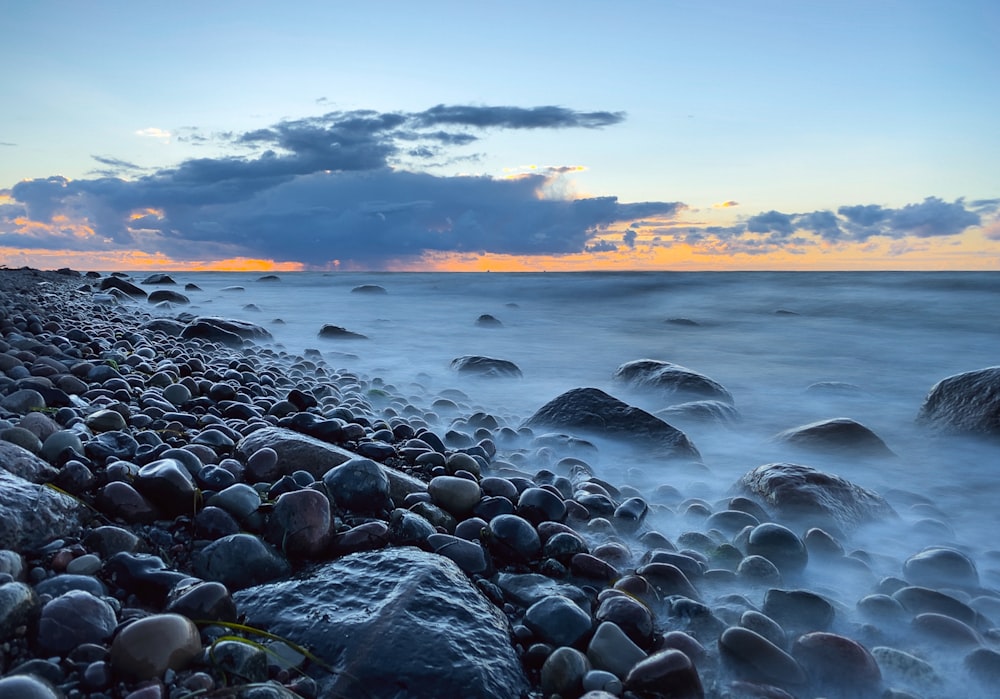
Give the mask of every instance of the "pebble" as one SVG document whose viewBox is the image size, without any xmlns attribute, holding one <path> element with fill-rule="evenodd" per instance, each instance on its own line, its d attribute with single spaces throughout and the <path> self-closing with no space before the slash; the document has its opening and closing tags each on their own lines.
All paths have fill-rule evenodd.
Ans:
<svg viewBox="0 0 1000 699">
<path fill-rule="evenodd" d="M 599 624 L 587 647 L 586 654 L 594 668 L 609 671 L 621 679 L 625 679 L 631 669 L 638 663 L 646 657 L 645 652 L 628 638 L 626 634 L 614 623 L 605 621 Z"/>
<path fill-rule="evenodd" d="M 542 690 L 546 695 L 556 694 L 567 697 L 578 696 L 583 689 L 584 679 L 591 669 L 591 664 L 587 656 L 577 649 L 563 646 L 554 650 L 545 661 L 540 671 L 540 682 Z"/>
<path fill-rule="evenodd" d="M 529 607 L 524 618 L 524 623 L 541 641 L 558 646 L 573 646 L 591 631 L 591 615 L 579 607 L 575 602 L 561 595 L 550 595 L 539 600 Z"/>
<path fill-rule="evenodd" d="M 0 678 L 0 699 L 63 699 L 63 693 L 42 679 L 31 675 L 14 675 Z"/>
<path fill-rule="evenodd" d="M 439 476 L 432 479 L 428 485 L 428 491 L 434 504 L 442 508 L 458 518 L 464 518 L 469 516 L 480 501 L 482 494 L 479 484 L 475 481 L 453 476 Z"/>
<path fill-rule="evenodd" d="M 117 619 L 114 609 L 102 599 L 84 591 L 71 590 L 45 604 L 38 623 L 38 641 L 43 647 L 56 654 L 64 654 L 84 643 L 101 643 L 110 638 L 117 624 Z"/>
<path fill-rule="evenodd" d="M 110 663 L 115 673 L 136 680 L 145 680 L 159 678 L 169 669 L 182 670 L 203 652 L 199 633 L 193 622 L 183 616 L 175 614 L 156 614 L 135 621 L 127 625 L 115 636 L 110 653 Z"/>
</svg>

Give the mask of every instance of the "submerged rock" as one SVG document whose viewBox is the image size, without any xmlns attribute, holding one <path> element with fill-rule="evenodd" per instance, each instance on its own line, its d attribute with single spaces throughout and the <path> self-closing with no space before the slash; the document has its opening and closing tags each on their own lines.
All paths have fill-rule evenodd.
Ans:
<svg viewBox="0 0 1000 699">
<path fill-rule="evenodd" d="M 951 433 L 967 433 L 994 436 L 1000 436 L 1000 366 L 997 366 L 950 376 L 940 381 L 932 387 L 919 411 L 917 421 L 941 431 Z"/>
<path fill-rule="evenodd" d="M 528 683 L 510 642 L 508 620 L 465 576 L 450 559 L 408 547 L 347 555 L 297 578 L 244 590 L 235 595 L 238 607 L 247 617 L 247 623 L 307 647 L 317 656 L 333 666 L 335 673 L 318 676 L 320 696 L 376 696 L 388 699 L 412 699 L 463 696 L 506 698 L 526 694 Z"/>
<path fill-rule="evenodd" d="M 684 398 L 702 398 L 718 400 L 728 404 L 733 404 L 733 397 L 721 384 L 704 375 L 682 366 L 665 361 L 649 359 L 640 359 L 621 364 L 614 373 L 613 378 L 636 387 L 661 389 L 669 395 Z"/>
<path fill-rule="evenodd" d="M 672 457 L 698 459 L 700 454 L 684 433 L 649 413 L 626 403 L 596 388 L 577 388 L 562 394 L 541 407 L 524 424 L 529 427 L 551 427 L 581 431 L 599 436 L 622 439 L 635 439 L 664 448 Z"/>
<path fill-rule="evenodd" d="M 867 427 L 849 418 L 841 417 L 814 422 L 784 431 L 774 437 L 775 441 L 805 448 L 850 455 L 887 457 L 895 455 L 882 439 Z"/>
<path fill-rule="evenodd" d="M 324 324 L 318 333 L 318 337 L 325 339 L 337 339 L 354 340 L 369 339 L 366 335 L 350 331 L 340 326 L 329 324 Z"/>
<path fill-rule="evenodd" d="M 461 373 L 492 377 L 521 377 L 522 373 L 519 367 L 511 361 L 478 355 L 467 355 L 453 359 L 450 365 L 453 370 Z"/>
<path fill-rule="evenodd" d="M 203 339 L 235 347 L 241 346 L 244 340 L 270 340 L 272 336 L 270 332 L 258 325 L 243 321 L 213 317 L 198 317 L 191 321 L 181 332 L 181 337 L 185 339 Z"/>
<path fill-rule="evenodd" d="M 387 290 L 382 286 L 374 284 L 363 284 L 354 287 L 351 289 L 351 293 L 379 295 L 383 295 L 387 294 Z"/>
<path fill-rule="evenodd" d="M 849 531 L 866 522 L 876 521 L 896 515 L 894 510 L 880 495 L 835 475 L 826 473 L 808 466 L 788 463 L 772 463 L 757 467 L 744 475 L 736 485 L 737 491 L 758 497 L 782 518 L 806 520 L 811 526 L 827 527 L 831 525 L 843 531 Z"/>
</svg>

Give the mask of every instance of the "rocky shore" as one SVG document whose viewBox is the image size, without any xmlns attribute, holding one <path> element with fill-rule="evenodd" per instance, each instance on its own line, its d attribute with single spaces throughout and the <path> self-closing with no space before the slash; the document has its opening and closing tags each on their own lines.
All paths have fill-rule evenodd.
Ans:
<svg viewBox="0 0 1000 699">
<path fill-rule="evenodd" d="M 178 313 L 150 315 L 142 303 L 184 303 L 164 274 L 147 278 L 3 268 L 0 278 L 0 699 L 435 697 L 688 698 L 878 697 L 888 699 L 984 696 L 1000 681 L 1000 594 L 981 579 L 976 561 L 957 544 L 918 549 L 886 574 L 886 563 L 841 543 L 856 528 L 896 517 L 899 503 L 805 464 L 775 463 L 752 467 L 723 502 L 691 498 L 666 482 L 651 494 L 597 478 L 587 461 L 587 432 L 634 440 L 668 460 L 698 461 L 699 453 L 680 430 L 597 389 L 581 388 L 555 398 L 522 424 L 508 425 L 456 393 L 419 406 L 393 385 L 331 366 L 318 351 L 294 357 L 272 343 L 267 329 L 246 322 Z M 919 415 L 930 426 L 996 435 L 1000 369 L 937 385 Z M 891 458 L 889 448 L 864 426 L 839 418 L 781 435 L 795 444 Z M 728 414 L 732 400 L 725 388 L 680 367 L 629 363 L 621 378 L 695 391 L 705 414 Z M 645 522 L 652 508 L 672 512 L 691 526 L 670 539 Z M 806 570 L 829 571 L 829 586 L 805 588 Z"/>
</svg>

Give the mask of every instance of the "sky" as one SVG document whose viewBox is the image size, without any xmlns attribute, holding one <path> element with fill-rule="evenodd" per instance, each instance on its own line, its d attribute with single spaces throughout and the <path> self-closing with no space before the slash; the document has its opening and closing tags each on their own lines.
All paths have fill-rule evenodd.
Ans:
<svg viewBox="0 0 1000 699">
<path fill-rule="evenodd" d="M 685 270 L 824 269 L 1000 270 L 1000 6 L 995 0 L 722 0 L 426 2 L 120 1 L 37 0 L 0 6 L 0 265 L 107 270 Z"/>
</svg>

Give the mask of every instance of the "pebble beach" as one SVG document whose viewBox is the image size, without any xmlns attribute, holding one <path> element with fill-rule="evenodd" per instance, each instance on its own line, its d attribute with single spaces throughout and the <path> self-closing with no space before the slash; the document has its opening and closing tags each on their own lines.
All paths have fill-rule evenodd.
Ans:
<svg viewBox="0 0 1000 699">
<path fill-rule="evenodd" d="M 1000 680 L 1000 590 L 961 545 L 926 546 L 891 564 L 843 545 L 851 531 L 897 517 L 901 506 L 933 509 L 929 502 L 892 500 L 829 473 L 796 463 L 753 465 L 724 500 L 702 501 L 665 482 L 652 492 L 600 479 L 588 463 L 588 433 L 634 442 L 670 461 L 698 462 L 700 455 L 681 430 L 600 390 L 582 387 L 559 396 L 518 425 L 478 409 L 470 396 L 449 392 L 420 407 L 391 383 L 340 368 L 318 351 L 293 355 L 275 343 L 264 326 L 227 318 L 147 311 L 177 294 L 168 275 L 135 276 L 23 269 L 0 271 L 0 699 L 129 699 L 395 697 L 575 699 L 830 698 L 926 699 L 988 696 Z M 990 368 L 935 387 L 919 414 L 928 424 L 994 435 L 1000 431 L 1000 369 Z M 632 362 L 618 369 L 624 381 L 672 383 L 696 395 L 686 412 L 724 421 L 733 409 L 728 391 L 705 376 L 678 373 L 672 366 Z M 892 457 L 883 440 L 859 423 L 833 420 L 782 435 L 789 442 L 851 451 L 875 459 Z M 666 536 L 646 522 L 653 510 L 672 513 L 690 525 L 678 536 Z M 462 357 L 463 365 L 490 376 L 517 370 L 489 357 Z M 805 571 L 829 570 L 829 589 L 805 583 Z M 841 579 L 864 592 L 849 600 L 834 591 Z"/>
</svg>

